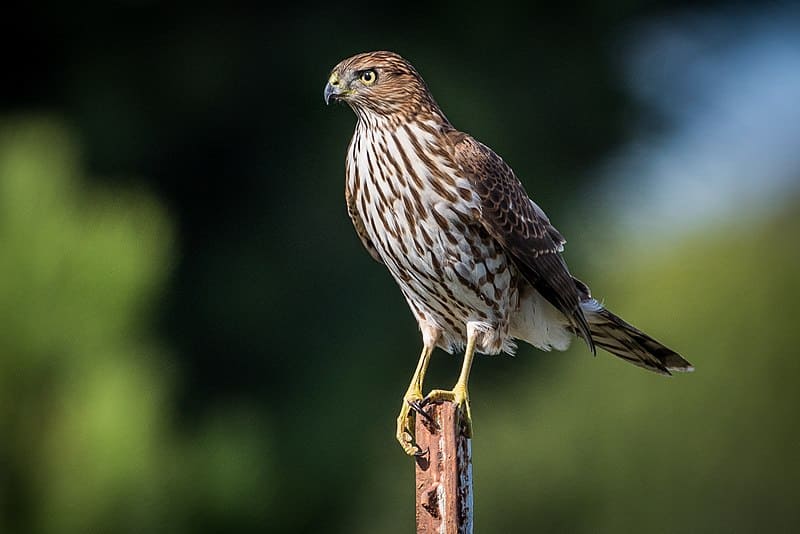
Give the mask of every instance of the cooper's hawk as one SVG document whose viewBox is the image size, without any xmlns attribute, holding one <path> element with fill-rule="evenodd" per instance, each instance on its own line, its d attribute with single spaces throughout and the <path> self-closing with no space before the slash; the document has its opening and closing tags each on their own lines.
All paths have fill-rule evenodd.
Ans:
<svg viewBox="0 0 800 534">
<path fill-rule="evenodd" d="M 424 346 L 397 420 L 397 438 L 407 454 L 420 454 L 413 437 L 415 411 L 421 413 L 424 402 L 448 399 L 461 405 L 471 433 L 468 381 L 474 351 L 486 354 L 513 353 L 517 338 L 544 350 L 566 350 L 574 334 L 582 338 L 594 353 L 598 346 L 633 364 L 666 375 L 673 371 L 691 371 L 691 365 L 681 356 L 604 308 L 592 297 L 588 287 L 571 275 L 561 254 L 565 240 L 538 205 L 531 200 L 510 167 L 489 148 L 450 125 L 423 80 L 411 64 L 393 52 L 379 51 L 356 55 L 339 63 L 333 70 L 324 91 L 325 102 L 343 101 L 353 109 L 358 119 L 346 159 L 346 205 L 362 243 L 374 259 L 386 266 L 399 286 L 419 324 Z M 432 350 L 437 346 L 448 352 L 465 349 L 462 369 L 453 390 L 433 390 L 425 398 L 422 392 L 423 380 Z"/>
</svg>

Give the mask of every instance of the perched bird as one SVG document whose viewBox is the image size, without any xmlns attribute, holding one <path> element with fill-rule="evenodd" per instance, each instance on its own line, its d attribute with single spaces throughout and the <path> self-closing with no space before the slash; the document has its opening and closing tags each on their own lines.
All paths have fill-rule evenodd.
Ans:
<svg viewBox="0 0 800 534">
<path fill-rule="evenodd" d="M 673 371 L 694 370 L 681 356 L 607 310 L 591 296 L 588 286 L 571 275 L 561 254 L 565 241 L 539 206 L 532 201 L 510 167 L 488 147 L 455 128 L 445 116 L 414 67 L 395 52 L 377 51 L 351 56 L 334 67 L 323 92 L 326 103 L 339 101 L 348 104 L 358 117 L 346 159 L 346 207 L 359 237 L 370 255 L 391 272 L 419 325 L 424 346 L 397 419 L 396 437 L 408 455 L 421 454 L 414 440 L 414 419 L 426 402 L 445 400 L 456 402 L 464 414 L 468 436 L 472 428 L 468 389 L 468 380 L 474 353 L 495 354 L 515 351 L 515 340 L 523 340 L 543 350 L 566 350 L 573 336 L 582 338 L 594 354 L 597 346 L 633 364 L 666 375 Z M 423 397 L 423 379 L 434 347 L 450 352 L 464 350 L 462 370 L 452 390 L 434 390 Z"/>
</svg>

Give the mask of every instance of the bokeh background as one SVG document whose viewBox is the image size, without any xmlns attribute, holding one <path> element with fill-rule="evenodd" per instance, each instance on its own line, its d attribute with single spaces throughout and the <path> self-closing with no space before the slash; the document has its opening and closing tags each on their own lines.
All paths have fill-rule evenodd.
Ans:
<svg viewBox="0 0 800 534">
<path fill-rule="evenodd" d="M 0 87 L 0 533 L 162 532 L 397 533 L 413 531 L 413 467 L 393 440 L 395 417 L 420 349 L 418 330 L 391 278 L 361 248 L 342 203 L 344 154 L 356 119 L 346 107 L 324 107 L 321 93 L 330 68 L 344 57 L 373 48 L 397 50 L 417 66 L 452 122 L 491 146 L 507 160 L 569 241 L 566 256 L 572 268 L 609 307 L 683 353 L 698 368 L 694 374 L 665 380 L 602 353 L 593 359 L 579 342 L 563 355 L 522 347 L 517 357 L 479 358 L 471 382 L 477 532 L 796 532 L 800 527 L 800 360 L 797 347 L 800 250 L 800 13 L 795 3 L 671 2 L 580 2 L 572 9 L 460 3 L 420 6 L 355 2 L 259 9 L 150 2 L 45 2 L 4 11 L 2 83 Z M 426 386 L 449 387 L 457 374 L 461 359 L 436 351 Z"/>
</svg>

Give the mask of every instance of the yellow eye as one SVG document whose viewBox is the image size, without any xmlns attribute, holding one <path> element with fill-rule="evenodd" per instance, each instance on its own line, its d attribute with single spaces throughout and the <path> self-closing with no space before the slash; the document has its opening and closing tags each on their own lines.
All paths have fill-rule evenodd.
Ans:
<svg viewBox="0 0 800 534">
<path fill-rule="evenodd" d="M 374 70 L 370 69 L 362 72 L 360 76 L 361 82 L 365 85 L 369 85 L 373 84 L 376 80 L 377 76 Z"/>
</svg>

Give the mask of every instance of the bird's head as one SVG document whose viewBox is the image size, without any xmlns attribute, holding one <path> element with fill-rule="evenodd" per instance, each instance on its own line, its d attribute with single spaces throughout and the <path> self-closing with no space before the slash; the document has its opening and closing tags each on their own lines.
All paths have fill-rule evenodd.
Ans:
<svg viewBox="0 0 800 534">
<path fill-rule="evenodd" d="M 433 111 L 438 109 L 421 77 L 410 63 L 394 52 L 376 51 L 356 55 L 342 61 L 333 68 L 324 90 L 324 98 L 326 103 L 337 101 L 345 102 L 359 115 L 366 114 L 391 115 L 397 113 L 409 113 L 413 114 L 423 111 Z"/>
</svg>

